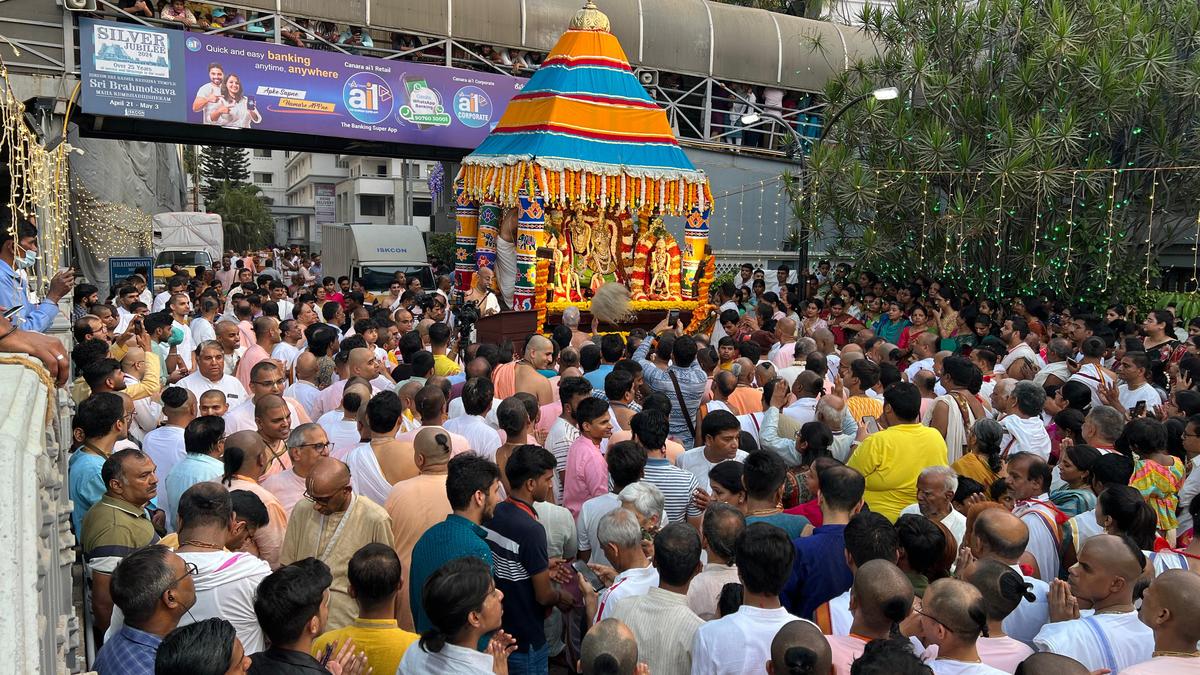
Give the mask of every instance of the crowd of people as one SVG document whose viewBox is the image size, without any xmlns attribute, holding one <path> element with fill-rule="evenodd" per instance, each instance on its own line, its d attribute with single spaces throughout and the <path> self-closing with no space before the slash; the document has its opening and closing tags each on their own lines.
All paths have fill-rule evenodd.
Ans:
<svg viewBox="0 0 1200 675">
<path fill-rule="evenodd" d="M 109 301 L 65 272 L 53 278 L 43 303 L 28 302 L 24 260 L 37 251 L 37 228 L 20 222 L 15 239 L 0 227 L 0 303 L 18 308 L 0 327 L 0 349 L 37 355 L 77 402 L 68 476 L 74 530 L 86 573 L 86 609 L 99 646 L 93 667 L 101 675 L 156 673 L 520 673 L 789 674 L 1200 673 L 1200 543 L 1192 537 L 1200 480 L 1192 465 L 1200 450 L 1200 321 L 1179 333 L 1173 313 L 1112 307 L 1102 316 L 1063 303 L 1050 293 L 1004 300 L 976 297 L 931 278 L 899 284 L 824 263 L 790 284 L 790 270 L 742 270 L 715 287 L 716 320 L 710 334 L 686 334 L 681 323 L 625 333 L 583 329 L 576 309 L 523 344 L 461 343 L 445 266 L 393 280 L 386 295 L 321 275 L 319 256 L 277 250 L 226 255 L 220 266 L 166 278 L 160 291 L 137 274 L 116 286 Z M 44 332 L 69 292 L 75 299 L 71 363 Z"/>
</svg>

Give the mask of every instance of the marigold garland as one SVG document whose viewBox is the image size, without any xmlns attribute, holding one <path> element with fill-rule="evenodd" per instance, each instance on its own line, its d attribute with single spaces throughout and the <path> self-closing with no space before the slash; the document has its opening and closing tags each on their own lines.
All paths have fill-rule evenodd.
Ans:
<svg viewBox="0 0 1200 675">
<path fill-rule="evenodd" d="M 504 207 L 517 206 L 520 188 L 535 185 L 547 208 L 573 209 L 576 204 L 605 208 L 614 203 L 621 211 L 631 207 L 637 210 L 658 211 L 673 215 L 683 215 L 694 209 L 703 210 L 713 203 L 709 182 L 692 182 L 685 178 L 671 179 L 604 174 L 586 170 L 547 170 L 532 160 L 503 166 L 465 165 L 459 174 L 466 194 L 473 200 L 495 199 Z"/>
<path fill-rule="evenodd" d="M 536 279 L 534 291 L 534 308 L 537 313 L 537 324 L 538 330 L 542 330 L 545 325 L 547 314 L 547 307 L 546 296 L 548 284 L 548 278 L 550 262 L 547 258 L 539 257 L 536 261 Z"/>
<path fill-rule="evenodd" d="M 634 311 L 656 311 L 677 309 L 683 311 L 693 310 L 701 304 L 694 301 L 632 301 L 629 308 Z M 576 307 L 581 311 L 590 311 L 590 302 L 553 302 L 547 303 L 547 309 L 549 313 L 560 314 L 568 307 L 572 306 Z"/>
</svg>

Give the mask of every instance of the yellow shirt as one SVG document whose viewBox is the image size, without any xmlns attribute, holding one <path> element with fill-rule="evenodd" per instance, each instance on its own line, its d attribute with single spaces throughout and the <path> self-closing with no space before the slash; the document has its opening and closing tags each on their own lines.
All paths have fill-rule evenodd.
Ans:
<svg viewBox="0 0 1200 675">
<path fill-rule="evenodd" d="M 916 502 L 916 484 L 921 471 L 930 466 L 947 464 L 948 456 L 946 443 L 937 430 L 918 423 L 895 425 L 867 437 L 852 454 L 847 464 L 865 477 L 865 500 L 872 510 L 880 513 L 894 522 L 899 516 L 902 509 Z"/>
<path fill-rule="evenodd" d="M 444 354 L 434 354 L 434 363 L 433 374 L 440 376 L 450 376 L 460 373 L 461 369 L 457 363 Z"/>
<path fill-rule="evenodd" d="M 312 655 L 319 659 L 323 654 L 327 644 L 335 643 L 335 652 L 347 638 L 351 639 L 357 649 L 365 652 L 368 664 L 375 674 L 387 674 L 396 673 L 400 662 L 406 650 L 421 638 L 418 634 L 399 629 L 395 620 L 381 620 L 356 618 L 352 625 L 324 633 L 315 640 L 312 647 Z"/>
</svg>

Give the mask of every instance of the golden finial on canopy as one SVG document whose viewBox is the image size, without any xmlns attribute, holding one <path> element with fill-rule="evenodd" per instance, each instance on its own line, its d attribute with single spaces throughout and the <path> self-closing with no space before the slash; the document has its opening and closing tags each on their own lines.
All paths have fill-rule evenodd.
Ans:
<svg viewBox="0 0 1200 675">
<path fill-rule="evenodd" d="M 569 28 L 573 30 L 590 30 L 607 32 L 611 32 L 609 17 L 599 10 L 592 0 L 587 0 L 583 8 L 575 15 L 570 24 Z"/>
</svg>

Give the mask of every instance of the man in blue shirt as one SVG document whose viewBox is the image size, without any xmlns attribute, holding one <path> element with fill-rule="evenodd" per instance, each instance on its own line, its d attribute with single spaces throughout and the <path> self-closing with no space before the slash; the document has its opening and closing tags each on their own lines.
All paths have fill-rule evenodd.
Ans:
<svg viewBox="0 0 1200 675">
<path fill-rule="evenodd" d="M 14 318 L 18 327 L 29 331 L 44 332 L 49 328 L 58 312 L 58 303 L 63 296 L 70 292 L 74 284 L 74 272 L 69 269 L 53 275 L 45 298 L 36 304 L 29 302 L 29 280 L 18 271 L 32 272 L 38 261 L 37 228 L 26 220 L 19 220 L 16 226 L 17 236 L 14 240 L 9 210 L 5 209 L 0 220 L 0 305 L 5 309 L 21 306 L 21 310 Z"/>
<path fill-rule="evenodd" d="M 495 463 L 472 453 L 463 453 L 449 461 L 446 489 L 452 512 L 444 521 L 431 527 L 422 535 L 413 548 L 407 591 L 410 595 L 410 603 L 416 632 L 422 633 L 434 627 L 421 603 L 421 592 L 427 579 L 446 562 L 463 557 L 478 557 L 493 567 L 492 553 L 486 541 L 487 533 L 480 525 L 484 520 L 491 518 L 500 499 L 500 472 Z"/>
<path fill-rule="evenodd" d="M 669 328 L 668 319 L 664 318 L 642 342 L 631 357 L 642 367 L 645 385 L 653 391 L 663 393 L 671 402 L 672 406 L 669 418 L 669 431 L 685 448 L 692 448 L 697 441 L 690 420 L 694 420 L 707 384 L 707 373 L 696 363 L 697 343 L 691 336 L 681 335 L 675 338 L 671 350 L 671 365 L 664 371 L 646 358 L 654 339 Z M 682 332 L 682 323 L 677 323 L 676 331 Z"/>
<path fill-rule="evenodd" d="M 823 520 L 821 526 L 814 528 L 810 536 L 793 539 L 795 554 L 791 575 L 781 595 L 785 607 L 796 616 L 810 620 L 819 606 L 849 590 L 854 578 L 845 558 L 845 529 L 851 518 L 862 507 L 865 484 L 863 476 L 853 469 L 839 464 L 824 469 L 818 475 L 819 491 L 818 498 Z"/>
<path fill-rule="evenodd" d="M 616 334 L 607 334 L 602 337 L 599 348 L 601 363 L 597 368 L 583 375 L 591 383 L 594 389 L 603 391 L 606 376 L 613 371 L 614 365 L 624 355 L 625 345 L 623 338 Z M 583 359 L 581 349 L 581 364 Z"/>
<path fill-rule="evenodd" d="M 193 578 L 197 568 L 162 545 L 150 545 L 134 551 L 121 560 L 112 574 L 111 592 L 114 603 L 124 613 L 124 625 L 98 652 L 94 668 L 101 675 L 154 675 L 156 653 L 162 639 L 176 627 L 180 619 L 197 602 Z"/>
<path fill-rule="evenodd" d="M 83 439 L 81 446 L 72 453 L 68 461 L 68 486 L 70 498 L 73 504 L 72 523 L 78 539 L 82 541 L 82 523 L 89 509 L 102 498 L 107 488 L 101 477 L 101 469 L 105 461 L 113 452 L 117 441 L 126 438 L 132 415 L 126 415 L 124 398 L 112 392 L 93 393 L 78 405 L 74 426 L 82 431 Z"/>
<path fill-rule="evenodd" d="M 221 458 L 224 453 L 224 440 L 225 422 L 223 418 L 209 415 L 198 417 L 189 422 L 184 432 L 185 457 L 171 469 L 165 480 L 167 528 L 172 531 L 178 528 L 177 518 L 180 499 L 184 492 L 193 485 L 207 481 L 217 480 L 224 474 L 224 464 Z"/>
</svg>

